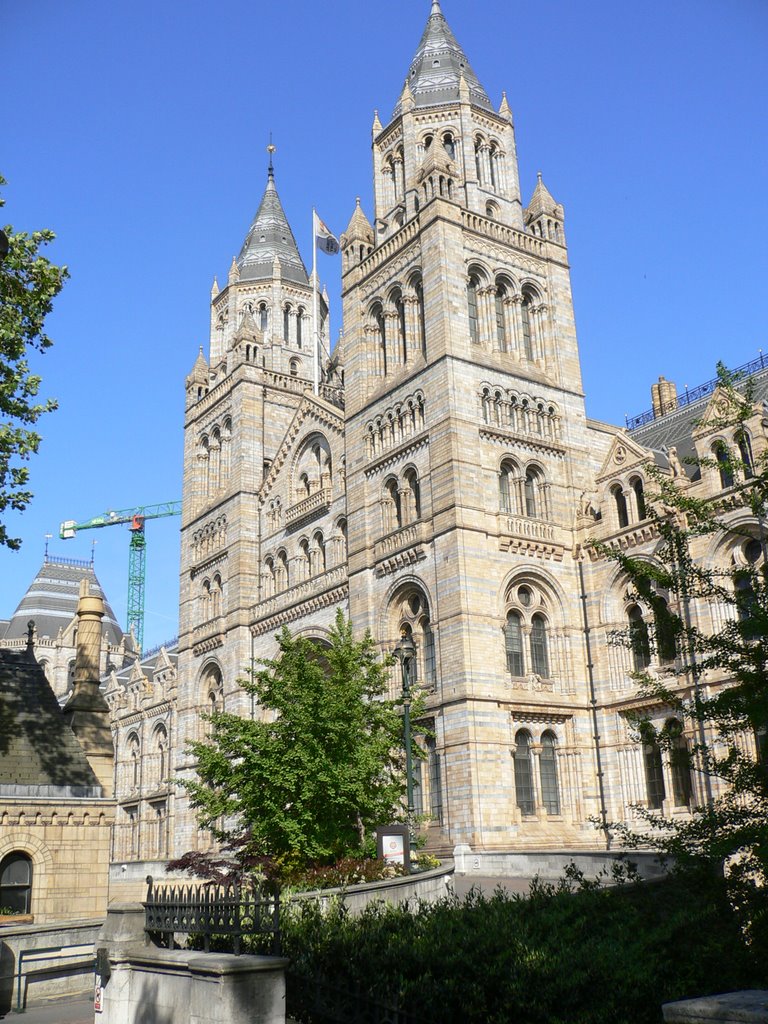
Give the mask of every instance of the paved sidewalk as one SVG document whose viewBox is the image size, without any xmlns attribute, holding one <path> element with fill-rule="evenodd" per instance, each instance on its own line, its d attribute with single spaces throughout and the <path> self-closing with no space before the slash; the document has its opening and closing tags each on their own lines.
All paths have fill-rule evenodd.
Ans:
<svg viewBox="0 0 768 1024">
<path fill-rule="evenodd" d="M 0 1017 L 7 1024 L 94 1024 L 95 1015 L 93 1005 L 93 995 L 62 999 L 32 1006 L 21 1013 L 17 1013 L 13 1010 L 9 1011 L 5 1017 Z"/>
<path fill-rule="evenodd" d="M 491 897 L 498 887 L 509 893 L 519 893 L 524 894 L 528 892 L 532 881 L 532 878 L 516 878 L 483 876 L 471 874 L 460 874 L 456 871 L 453 876 L 454 889 L 458 897 L 462 899 L 473 888 L 479 889 L 486 898 Z"/>
</svg>

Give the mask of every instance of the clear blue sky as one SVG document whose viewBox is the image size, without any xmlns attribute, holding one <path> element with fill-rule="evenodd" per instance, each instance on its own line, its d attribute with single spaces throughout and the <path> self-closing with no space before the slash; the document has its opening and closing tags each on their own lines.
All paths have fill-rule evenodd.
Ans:
<svg viewBox="0 0 768 1024">
<path fill-rule="evenodd" d="M 105 510 L 175 499 L 181 496 L 183 384 L 200 344 L 207 344 L 209 290 L 214 273 L 221 281 L 250 224 L 265 184 L 267 133 L 275 133 L 277 187 L 307 262 L 312 205 L 336 231 L 344 230 L 358 194 L 371 215 L 370 128 L 375 107 L 388 120 L 429 12 L 429 0 L 342 1 L 289 3 L 121 0 L 4 0 L 0 5 L 2 63 L 0 172 L 7 178 L 5 220 L 20 228 L 52 227 L 59 236 L 50 254 L 73 274 L 49 322 L 56 346 L 40 361 L 45 393 L 59 398 L 60 410 L 43 421 L 44 446 L 31 465 L 35 502 L 11 527 L 25 539 L 21 554 L 0 550 L 0 615 L 10 615 L 42 560 L 44 536 L 66 518 L 87 519 Z M 768 200 L 767 90 L 768 4 L 765 0 L 475 0 L 443 0 L 443 11 L 494 103 L 505 88 L 515 117 L 522 186 L 527 200 L 540 169 L 553 195 L 564 204 L 584 379 L 590 415 L 615 422 L 650 405 L 650 385 L 660 374 L 691 387 L 711 377 L 718 357 L 735 366 L 768 349 Z M 146 646 L 176 634 L 178 582 L 178 519 L 149 523 Z M 128 533 L 116 527 L 50 543 L 52 552 L 86 558 L 96 538 L 96 570 L 121 621 L 125 619 Z M 321 258 L 332 303 L 333 334 L 339 327 L 339 262 Z"/>
</svg>

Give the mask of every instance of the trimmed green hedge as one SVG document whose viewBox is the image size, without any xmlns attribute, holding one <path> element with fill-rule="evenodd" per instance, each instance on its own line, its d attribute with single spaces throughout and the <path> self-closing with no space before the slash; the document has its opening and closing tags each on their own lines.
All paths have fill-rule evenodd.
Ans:
<svg viewBox="0 0 768 1024">
<path fill-rule="evenodd" d="M 565 885 L 536 885 L 530 898 L 521 898 L 498 891 L 488 899 L 473 890 L 462 903 L 454 898 L 410 909 L 375 904 L 353 917 L 339 901 L 323 912 L 315 901 L 287 907 L 283 924 L 283 950 L 292 960 L 289 978 L 289 1007 L 305 979 L 318 978 L 342 989 L 361 989 L 375 998 L 398 1006 L 418 1019 L 460 1024 L 639 1024 L 660 1022 L 662 1002 L 765 984 L 767 967 L 747 949 L 727 902 L 722 881 L 704 876 L 675 876 L 656 883 L 631 882 L 615 887 L 585 886 L 573 892 Z"/>
</svg>

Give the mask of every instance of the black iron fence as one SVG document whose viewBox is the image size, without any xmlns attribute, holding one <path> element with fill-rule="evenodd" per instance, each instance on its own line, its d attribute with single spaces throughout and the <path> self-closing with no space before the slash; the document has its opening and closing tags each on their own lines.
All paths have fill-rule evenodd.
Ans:
<svg viewBox="0 0 768 1024">
<path fill-rule="evenodd" d="M 240 955 L 242 935 L 265 938 L 263 952 L 280 955 L 279 893 L 266 891 L 256 883 L 235 883 L 228 885 L 205 884 L 184 886 L 154 886 L 152 875 L 147 877 L 148 890 L 145 903 L 145 930 L 155 942 L 168 948 L 174 948 L 176 934 L 200 935 L 205 952 L 211 951 L 211 941 L 221 937 L 236 955 Z"/>
</svg>

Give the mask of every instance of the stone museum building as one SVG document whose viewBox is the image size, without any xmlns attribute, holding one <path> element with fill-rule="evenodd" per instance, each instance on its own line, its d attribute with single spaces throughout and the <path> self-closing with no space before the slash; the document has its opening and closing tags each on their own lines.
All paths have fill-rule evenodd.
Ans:
<svg viewBox="0 0 768 1024">
<path fill-rule="evenodd" d="M 330 356 L 328 295 L 317 298 L 322 366 L 316 387 L 313 364 L 313 309 L 319 282 L 308 273 L 283 209 L 271 160 L 257 213 L 222 288 L 214 281 L 210 303 L 210 341 L 186 378 L 179 641 L 140 663 L 120 636 L 103 684 L 114 736 L 116 821 L 112 839 L 113 883 L 141 893 L 142 865 L 210 846 L 177 782 L 195 771 L 186 744 L 205 735 L 203 713 L 215 709 L 259 715 L 239 682 L 251 666 L 275 654 L 280 628 L 322 641 L 340 609 L 388 654 L 404 633 L 416 644 L 416 683 L 424 692 L 429 730 L 415 795 L 431 850 L 448 852 L 461 843 L 481 851 L 599 849 L 605 841 L 592 819 L 632 819 L 638 804 L 683 816 L 704 799 L 699 780 L 635 738 L 629 715 L 639 707 L 633 673 L 640 668 L 691 685 L 673 650 L 656 638 L 652 610 L 637 599 L 616 564 L 594 552 L 590 539 L 652 560 L 659 539 L 645 511 L 650 467 L 698 498 L 733 491 L 733 537 L 701 538 L 693 556 L 725 568 L 762 559 L 758 524 L 738 502 L 738 484 L 717 456 L 730 447 L 749 469 L 768 447 L 768 372 L 751 365 L 757 400 L 745 440 L 721 428 L 723 395 L 713 382 L 678 398 L 673 383 L 659 378 L 648 413 L 623 427 L 595 421 L 586 413 L 571 292 L 565 212 L 540 176 L 532 195 L 521 195 L 513 113 L 506 95 L 491 99 L 435 0 L 409 69 L 392 69 L 394 109 L 372 125 L 373 206 L 350 201 L 351 218 L 341 238 L 343 334 Z M 725 622 L 725 607 L 693 607 L 694 620 L 710 632 Z M 623 647 L 609 643 L 616 630 L 630 630 L 636 642 Z M 693 741 L 690 723 L 680 722 L 680 745 Z M 392 670 L 391 697 L 400 693 L 400 671 Z M 711 460 L 702 468 L 684 462 L 690 456 Z M 728 680 L 704 675 L 705 689 Z M 650 709 L 660 725 L 670 712 Z"/>
</svg>

